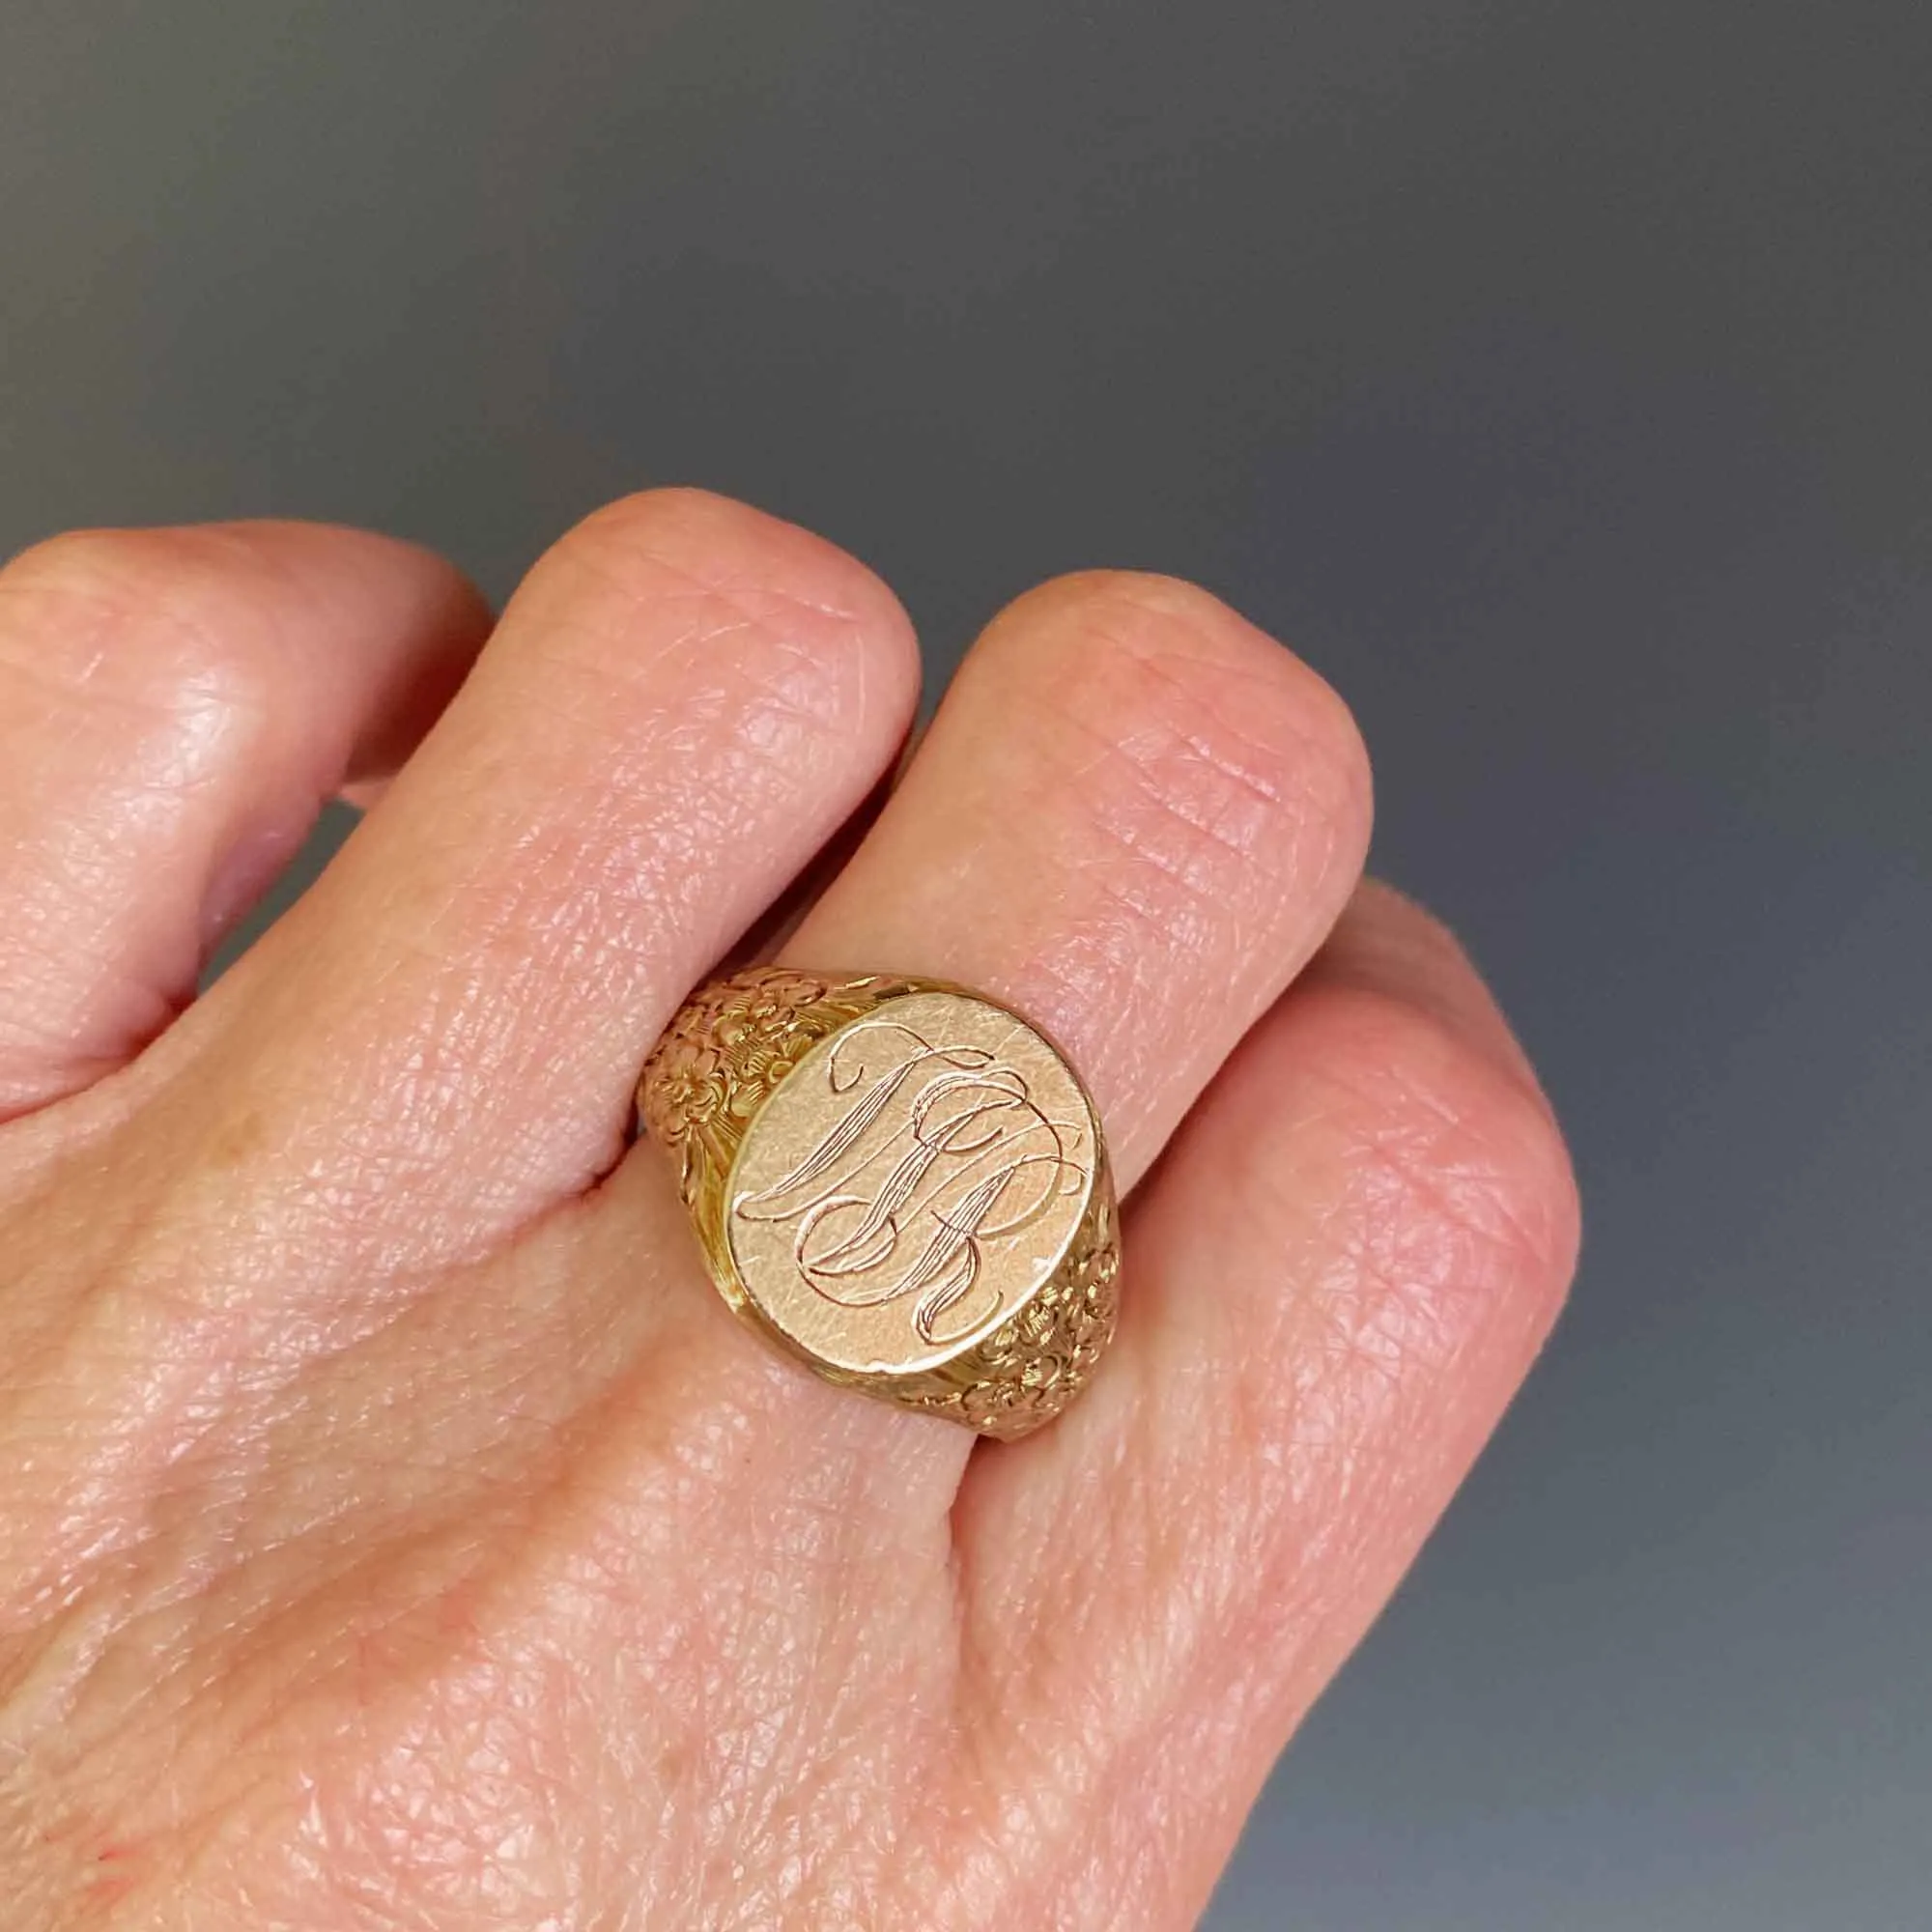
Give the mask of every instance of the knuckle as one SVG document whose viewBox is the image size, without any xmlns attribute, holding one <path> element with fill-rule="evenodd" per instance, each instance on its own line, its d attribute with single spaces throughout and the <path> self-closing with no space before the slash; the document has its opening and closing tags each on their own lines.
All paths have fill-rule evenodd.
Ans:
<svg viewBox="0 0 1932 1932">
<path fill-rule="evenodd" d="M 1579 1196 L 1566 1145 L 1549 1110 L 1532 1085 L 1449 1022 L 1387 992 L 1330 986 L 1316 993 L 1332 1046 L 1327 1076 L 1341 1091 L 1336 1114 L 1346 1122 L 1348 1182 L 1358 1198 L 1354 1224 L 1370 1230 L 1373 1251 L 1357 1257 L 1378 1274 L 1401 1280 L 1406 1295 L 1432 1305 L 1431 1330 L 1454 1338 L 1504 1302 L 1539 1334 L 1554 1319 L 1568 1292 L 1580 1235 Z"/>
<path fill-rule="evenodd" d="M 908 620 L 892 592 L 857 560 L 806 531 L 725 497 L 692 489 L 657 489 L 617 499 L 580 523 L 542 559 L 521 598 L 526 622 L 505 628 L 514 644 L 602 693 L 657 680 L 669 660 L 696 667 L 730 688 L 836 727 L 850 724 L 853 700 L 890 691 L 900 707 L 909 707 L 916 662 Z"/>
<path fill-rule="evenodd" d="M 225 719 L 253 717 L 268 707 L 273 685 L 273 628 L 253 586 L 245 543 L 219 529 L 76 530 L 45 540 L 14 558 L 0 575 L 0 667 L 65 706 L 81 705 L 117 713 L 208 743 L 222 735 L 210 727 Z"/>
<path fill-rule="evenodd" d="M 811 533 L 742 503 L 707 492 L 683 488 L 651 490 L 619 499 L 593 513 L 565 536 L 551 554 L 565 578 L 588 579 L 592 587 L 632 606 L 683 592 L 712 599 L 745 618 L 757 614 L 794 620 L 802 614 L 847 625 L 882 621 L 890 628 L 904 627 L 905 617 L 891 590 L 858 560 Z"/>
<path fill-rule="evenodd" d="M 618 596 L 655 594 L 667 573 L 701 578 L 724 563 L 721 553 L 738 547 L 761 520 L 754 511 L 705 492 L 682 489 L 653 489 L 626 495 L 596 509 L 564 534 L 540 568 L 557 565 L 564 576 L 580 574 L 608 586 Z"/>
<path fill-rule="evenodd" d="M 1371 813 L 1369 767 L 1361 737 L 1345 704 L 1318 674 L 1206 591 L 1173 579 L 1120 572 L 1093 572 L 1058 579 L 1024 597 L 995 623 L 982 649 L 1001 682 L 1024 681 L 1037 700 L 1018 709 L 1039 718 L 1041 765 L 1079 806 L 1083 825 L 1170 876 L 1188 895 L 1223 905 L 1237 918 L 1266 911 L 1289 876 L 1302 883 L 1332 866 L 1356 867 L 1365 849 Z"/>
</svg>

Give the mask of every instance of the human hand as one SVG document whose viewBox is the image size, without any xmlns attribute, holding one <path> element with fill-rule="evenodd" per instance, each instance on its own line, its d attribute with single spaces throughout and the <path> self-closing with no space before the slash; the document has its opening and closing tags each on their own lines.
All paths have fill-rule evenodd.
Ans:
<svg viewBox="0 0 1932 1932">
<path fill-rule="evenodd" d="M 1347 712 L 1318 678 L 1203 592 L 1158 579 L 1088 574 L 1022 598 L 980 640 L 878 822 L 784 947 L 801 963 L 944 975 L 1011 1002 L 1064 1042 L 1107 1122 L 1126 1210 L 1122 1332 L 1085 1398 L 1042 1435 L 1005 1447 L 832 1388 L 755 1345 L 709 1289 L 662 1152 L 624 1145 L 636 1070 L 676 1005 L 873 789 L 908 728 L 918 668 L 904 615 L 863 568 L 803 532 L 709 497 L 663 492 L 601 512 L 536 567 L 458 692 L 488 619 L 445 565 L 384 539 L 292 525 L 59 539 L 0 573 L 0 1867 L 8 1925 L 29 1928 L 1182 1927 L 1199 1914 L 1275 1752 L 1383 1604 L 1531 1360 L 1569 1279 L 1577 1217 L 1563 1148 L 1524 1061 L 1455 945 L 1418 910 L 1358 878 L 1370 822 L 1367 764 Z M 374 808 L 321 881 L 208 995 L 187 1006 L 210 940 L 261 890 L 344 781 Z"/>
</svg>

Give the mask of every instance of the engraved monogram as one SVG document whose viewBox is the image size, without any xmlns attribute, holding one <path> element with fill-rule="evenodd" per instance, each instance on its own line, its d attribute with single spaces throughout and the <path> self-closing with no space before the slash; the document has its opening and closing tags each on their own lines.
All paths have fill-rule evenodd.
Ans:
<svg viewBox="0 0 1932 1932">
<path fill-rule="evenodd" d="M 998 1312 L 1004 1293 L 986 1266 L 993 1250 L 1011 1250 L 1062 1197 L 1085 1197 L 1093 1175 L 1085 1122 L 1051 1118 L 1021 1070 L 985 1046 L 928 1037 L 887 1014 L 849 1024 L 836 1036 L 818 1069 L 833 1107 L 824 1130 L 775 1181 L 738 1196 L 731 1212 L 745 1221 L 787 1224 L 792 1231 L 791 1255 L 800 1276 L 823 1298 L 843 1308 L 874 1308 L 911 1298 L 910 1324 L 923 1343 L 936 1346 L 965 1335 Z"/>
<path fill-rule="evenodd" d="M 888 976 L 839 977 L 759 966 L 704 987 L 669 1026 L 639 1081 L 639 1122 L 677 1156 L 679 1187 L 719 1290 L 738 1314 L 834 1380 L 1009 1440 L 1048 1422 L 1086 1385 L 1113 1331 L 1119 1304 L 1120 1241 L 1112 1185 L 1085 1095 L 1051 1045 L 1010 1013 L 942 984 Z"/>
</svg>

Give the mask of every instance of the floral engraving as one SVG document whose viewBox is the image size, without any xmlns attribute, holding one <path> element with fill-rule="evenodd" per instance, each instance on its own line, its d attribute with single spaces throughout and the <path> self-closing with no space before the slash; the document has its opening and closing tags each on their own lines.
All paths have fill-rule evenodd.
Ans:
<svg viewBox="0 0 1932 1932">
<path fill-rule="evenodd" d="M 647 1063 L 639 1090 L 643 1124 L 681 1156 L 681 1182 L 688 1206 L 706 1158 L 715 1166 L 728 1165 L 731 1151 L 757 1109 L 803 1056 L 851 1016 L 851 1009 L 827 1003 L 832 989 L 824 979 L 785 969 L 762 967 L 713 984 L 682 1010 Z"/>
</svg>

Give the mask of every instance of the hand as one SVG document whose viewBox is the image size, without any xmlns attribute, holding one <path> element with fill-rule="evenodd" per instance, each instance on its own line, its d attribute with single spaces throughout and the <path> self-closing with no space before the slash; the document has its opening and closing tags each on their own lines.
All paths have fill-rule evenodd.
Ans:
<svg viewBox="0 0 1932 1932">
<path fill-rule="evenodd" d="M 0 574 L 0 1869 L 10 1927 L 28 1928 L 1183 1927 L 1200 1912 L 1274 1754 L 1388 1596 L 1532 1358 L 1569 1278 L 1577 1219 L 1562 1145 L 1521 1055 L 1453 941 L 1414 907 L 1358 880 L 1370 822 L 1367 763 L 1347 711 L 1319 678 L 1204 592 L 1157 578 L 1073 576 L 1023 597 L 980 639 L 878 822 L 784 947 L 800 963 L 946 975 L 1009 1000 L 1059 1036 L 1100 1105 L 1127 1203 L 1122 1328 L 1089 1395 L 1047 1432 L 1009 1447 L 831 1388 L 755 1345 L 708 1288 L 661 1152 L 624 1146 L 636 1070 L 679 1000 L 867 798 L 897 753 L 915 702 L 916 650 L 900 609 L 867 571 L 810 536 L 718 498 L 667 492 L 594 516 L 533 571 L 466 679 L 488 619 L 447 566 L 384 539 L 289 524 L 58 539 Z M 205 997 L 189 1005 L 202 957 L 344 783 L 373 809 L 319 884 Z"/>
</svg>

